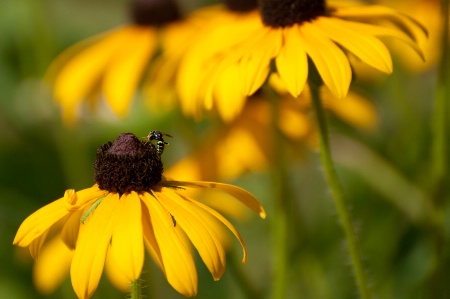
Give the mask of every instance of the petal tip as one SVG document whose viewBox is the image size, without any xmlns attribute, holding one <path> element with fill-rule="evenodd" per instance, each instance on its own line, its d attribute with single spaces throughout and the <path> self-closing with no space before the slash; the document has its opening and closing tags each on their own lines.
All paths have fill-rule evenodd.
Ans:
<svg viewBox="0 0 450 299">
<path fill-rule="evenodd" d="M 265 210 L 261 207 L 261 209 L 259 213 L 259 216 L 263 219 L 265 219 L 267 215 Z"/>
</svg>

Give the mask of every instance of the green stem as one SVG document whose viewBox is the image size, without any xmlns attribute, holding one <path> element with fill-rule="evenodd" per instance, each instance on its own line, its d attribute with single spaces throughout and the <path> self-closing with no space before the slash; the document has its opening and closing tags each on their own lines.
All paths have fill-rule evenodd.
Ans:
<svg viewBox="0 0 450 299">
<path fill-rule="evenodd" d="M 434 252 L 436 264 L 429 279 L 429 284 L 430 290 L 429 298 L 441 298 L 447 294 L 448 290 L 446 278 L 449 260 L 446 236 L 445 235 L 445 220 L 444 201 L 449 197 L 448 178 L 448 167 L 449 159 L 448 155 L 449 147 L 448 143 L 449 133 L 448 135 L 450 100 L 450 52 L 449 27 L 450 23 L 449 16 L 450 10 L 449 5 L 449 0 L 442 0 L 441 5 L 442 18 L 441 53 L 441 57 L 436 88 L 435 109 L 434 111 L 433 124 L 432 165 L 432 190 L 434 206 L 438 212 L 434 219 L 437 226 L 432 228 L 431 234 L 434 234 Z"/>
<path fill-rule="evenodd" d="M 442 192 L 447 184 L 446 179 L 448 168 L 448 123 L 448 115 L 450 91 L 449 90 L 450 66 L 449 25 L 449 0 L 442 0 L 442 16 L 443 22 L 442 27 L 443 31 L 441 37 L 442 44 L 441 49 L 442 54 L 439 69 L 436 91 L 435 107 L 433 121 L 434 121 L 433 126 L 434 141 L 432 150 L 433 184 L 434 194 L 443 199 Z"/>
<path fill-rule="evenodd" d="M 140 279 L 138 279 L 131 283 L 131 294 L 130 299 L 140 299 L 142 298 L 141 293 L 141 283 Z"/>
<path fill-rule="evenodd" d="M 274 254 L 275 258 L 274 265 L 272 299 L 282 299 L 286 298 L 286 293 L 288 277 L 288 205 L 287 198 L 288 200 L 286 181 L 287 183 L 285 165 L 282 142 L 283 144 L 282 136 L 278 128 L 280 111 L 279 102 L 280 100 L 272 89 L 267 88 L 264 93 L 271 102 L 272 114 L 272 139 L 270 143 L 272 144 L 271 152 L 272 170 L 272 177 L 274 197 L 273 223 L 274 245 Z"/>
<path fill-rule="evenodd" d="M 332 160 L 329 142 L 327 123 L 325 118 L 325 114 L 322 105 L 319 92 L 319 87 L 313 83 L 309 83 L 314 108 L 316 113 L 320 136 L 320 148 L 321 158 L 328 184 L 332 192 L 332 196 L 336 207 L 338 216 L 342 225 L 347 242 L 356 282 L 361 298 L 368 299 L 371 297 L 365 272 L 363 267 L 360 247 L 356 235 L 355 229 L 353 225 L 351 215 L 346 206 L 344 194 Z"/>
</svg>

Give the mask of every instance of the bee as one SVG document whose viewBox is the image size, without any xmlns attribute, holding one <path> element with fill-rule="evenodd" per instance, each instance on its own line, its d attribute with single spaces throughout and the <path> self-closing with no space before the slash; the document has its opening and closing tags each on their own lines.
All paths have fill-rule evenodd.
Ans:
<svg viewBox="0 0 450 299">
<path fill-rule="evenodd" d="M 157 153 L 160 155 L 163 153 L 165 146 L 169 144 L 170 143 L 165 142 L 163 138 L 165 136 L 170 137 L 174 137 L 170 135 L 159 131 L 152 130 L 149 133 L 145 138 L 147 143 L 148 142 L 150 141 L 156 140 L 155 146 L 156 148 Z"/>
</svg>

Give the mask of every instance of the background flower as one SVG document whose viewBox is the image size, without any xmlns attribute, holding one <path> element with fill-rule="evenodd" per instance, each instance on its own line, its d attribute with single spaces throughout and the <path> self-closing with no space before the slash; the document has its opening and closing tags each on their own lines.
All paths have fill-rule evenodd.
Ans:
<svg viewBox="0 0 450 299">
<path fill-rule="evenodd" d="M 181 20 L 181 15 L 175 2 L 170 0 L 149 1 L 145 0 L 137 0 L 132 2 L 131 16 L 132 22 L 88 40 L 79 43 L 66 50 L 54 61 L 49 71 L 48 77 L 51 82 L 55 99 L 62 106 L 64 122 L 72 123 L 80 113 L 81 102 L 88 100 L 94 102 L 103 95 L 109 106 L 116 115 L 123 117 L 128 111 L 133 97 L 136 93 L 137 88 L 146 70 L 146 66 L 159 48 L 158 31 L 161 27 L 170 23 L 175 23 Z"/>
<path fill-rule="evenodd" d="M 351 67 L 347 55 L 353 55 L 366 64 L 383 72 L 392 73 L 392 63 L 389 51 L 380 38 L 387 37 L 398 39 L 404 42 L 422 56 L 422 52 L 417 44 L 417 40 L 425 37 L 425 30 L 414 20 L 394 10 L 382 6 L 354 5 L 338 1 L 334 2 L 317 1 L 304 8 L 299 3 L 293 13 L 289 2 L 260 1 L 259 8 L 243 14 L 236 14 L 217 20 L 200 33 L 202 37 L 195 40 L 182 61 L 177 81 L 183 112 L 198 116 L 201 109 L 215 106 L 225 120 L 229 120 L 241 110 L 246 96 L 253 94 L 262 86 L 271 71 L 270 67 L 273 59 L 277 73 L 291 95 L 295 97 L 301 93 L 310 75 L 308 71 L 313 64 L 324 83 L 336 97 L 343 97 L 347 94 L 352 77 Z"/>
</svg>

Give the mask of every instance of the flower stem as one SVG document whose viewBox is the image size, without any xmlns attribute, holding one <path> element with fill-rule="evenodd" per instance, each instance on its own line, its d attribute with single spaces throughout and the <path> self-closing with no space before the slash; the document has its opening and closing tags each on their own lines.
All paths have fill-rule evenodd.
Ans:
<svg viewBox="0 0 450 299">
<path fill-rule="evenodd" d="M 280 100 L 273 90 L 266 88 L 265 93 L 271 104 L 272 128 L 271 152 L 271 175 L 274 198 L 273 217 L 273 226 L 272 228 L 274 240 L 274 254 L 275 258 L 274 263 L 273 278 L 274 276 L 271 299 L 284 299 L 286 295 L 288 276 L 288 208 L 289 209 L 287 200 L 289 197 L 286 184 L 287 180 L 286 175 L 286 163 L 284 160 L 282 135 L 279 130 Z"/>
<path fill-rule="evenodd" d="M 131 283 L 131 294 L 130 299 L 140 299 L 142 298 L 141 293 L 141 283 L 140 279 L 138 279 Z"/>
<path fill-rule="evenodd" d="M 448 169 L 448 137 L 448 114 L 450 94 L 449 85 L 450 74 L 449 31 L 449 0 L 442 0 L 442 16 L 443 22 L 442 27 L 443 31 L 441 37 L 442 46 L 441 47 L 442 55 L 439 67 L 438 79 L 436 89 L 435 108 L 433 122 L 434 136 L 432 152 L 433 162 L 432 160 L 433 174 L 433 189 L 435 195 L 442 195 L 442 191 L 446 189 L 447 182 L 446 177 Z M 440 198 L 444 198 L 444 196 L 439 196 Z"/>
<path fill-rule="evenodd" d="M 356 282 L 361 298 L 368 299 L 371 297 L 365 272 L 363 267 L 360 247 L 356 235 L 355 229 L 352 222 L 351 214 L 347 208 L 343 191 L 332 160 L 329 142 L 327 123 L 321 101 L 319 90 L 319 85 L 310 82 L 309 84 L 311 92 L 312 101 L 316 114 L 320 136 L 320 148 L 321 158 L 325 173 L 327 182 L 332 192 L 332 196 L 336 207 L 338 216 L 344 231 L 347 242 Z"/>
<path fill-rule="evenodd" d="M 436 211 L 434 221 L 438 225 L 433 227 L 431 232 L 434 236 L 434 244 L 435 266 L 429 278 L 429 298 L 441 298 L 447 295 L 448 288 L 447 286 L 448 268 L 447 266 L 450 259 L 448 251 L 448 242 L 445 233 L 445 200 L 449 195 L 448 181 L 449 145 L 448 141 L 449 135 L 450 82 L 450 60 L 449 21 L 450 5 L 449 0 L 443 0 L 441 3 L 442 21 L 441 48 L 442 55 L 440 59 L 438 76 L 436 88 L 435 104 L 433 122 L 432 167 L 432 191 L 434 207 Z"/>
</svg>

